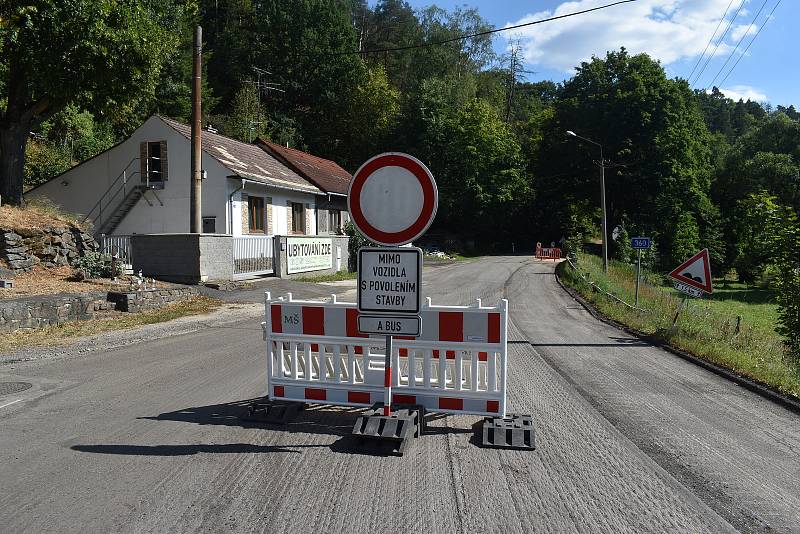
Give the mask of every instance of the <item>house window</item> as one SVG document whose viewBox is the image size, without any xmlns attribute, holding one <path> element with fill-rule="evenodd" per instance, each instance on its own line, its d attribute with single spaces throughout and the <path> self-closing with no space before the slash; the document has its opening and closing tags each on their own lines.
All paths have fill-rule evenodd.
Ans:
<svg viewBox="0 0 800 534">
<path fill-rule="evenodd" d="M 301 203 L 295 203 L 291 203 L 292 217 L 292 233 L 299 234 L 305 234 L 305 214 L 304 205 Z"/>
<path fill-rule="evenodd" d="M 249 233 L 265 233 L 265 217 L 264 200 L 262 197 L 248 196 L 248 203 L 249 225 Z"/>
<path fill-rule="evenodd" d="M 329 225 L 328 225 L 330 233 L 341 233 L 341 214 L 340 210 L 329 210 Z"/>
<path fill-rule="evenodd" d="M 150 142 L 148 145 L 148 165 L 149 179 L 152 181 L 163 181 L 162 176 L 161 143 L 157 142 Z"/>
<path fill-rule="evenodd" d="M 156 141 L 154 142 L 142 142 L 140 145 L 140 172 L 142 182 L 152 183 L 156 183 L 158 187 L 163 187 L 168 175 L 167 150 L 167 145 L 166 141 Z"/>
<path fill-rule="evenodd" d="M 203 217 L 202 220 L 203 229 L 203 233 L 216 233 L 216 216 L 209 216 L 207 217 Z"/>
</svg>

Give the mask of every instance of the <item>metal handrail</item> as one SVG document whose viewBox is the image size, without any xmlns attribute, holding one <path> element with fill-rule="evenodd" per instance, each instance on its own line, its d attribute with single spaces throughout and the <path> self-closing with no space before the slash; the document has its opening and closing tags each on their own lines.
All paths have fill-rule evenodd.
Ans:
<svg viewBox="0 0 800 534">
<path fill-rule="evenodd" d="M 97 220 L 102 218 L 102 204 L 106 197 L 114 187 L 118 185 L 119 181 L 122 180 L 122 190 L 125 191 L 128 177 L 127 171 L 132 163 L 139 160 L 139 157 L 134 157 L 123 169 L 120 175 L 118 175 L 108 188 L 107 188 L 98 201 L 89 211 L 84 218 L 83 223 L 90 219 L 95 210 L 99 210 L 99 212 Z M 119 192 L 119 189 L 118 189 L 108 200 L 114 199 Z M 131 177 L 137 174 L 141 174 L 140 171 L 135 171 L 129 176 Z"/>
</svg>

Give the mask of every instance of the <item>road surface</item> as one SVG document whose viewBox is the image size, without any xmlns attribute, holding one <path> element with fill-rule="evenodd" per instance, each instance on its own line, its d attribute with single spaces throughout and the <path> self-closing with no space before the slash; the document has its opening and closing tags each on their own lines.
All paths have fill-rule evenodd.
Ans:
<svg viewBox="0 0 800 534">
<path fill-rule="evenodd" d="M 556 285 L 552 266 L 521 257 L 497 257 L 425 270 L 426 290 L 436 304 L 467 304 L 479 296 L 488 303 L 504 297 L 511 301 L 508 404 L 515 410 L 535 416 L 537 451 L 483 450 L 470 443 L 475 416 L 454 416 L 432 419 L 430 433 L 415 441 L 403 458 L 368 455 L 349 439 L 355 411 L 312 406 L 285 429 L 245 425 L 235 417 L 246 400 L 264 394 L 264 361 L 258 316 L 228 324 L 205 323 L 194 331 L 73 357 L 1 365 L 0 382 L 19 381 L 34 385 L 26 391 L 0 397 L 0 531 L 5 532 L 464 532 L 800 532 L 800 417 L 668 353 L 635 340 L 594 319 Z M 274 279 L 265 285 L 278 292 L 293 288 L 297 297 L 319 297 L 328 289 Z M 227 296 L 257 302 L 261 289 Z M 346 284 L 331 287 L 344 298 L 354 294 Z"/>
</svg>

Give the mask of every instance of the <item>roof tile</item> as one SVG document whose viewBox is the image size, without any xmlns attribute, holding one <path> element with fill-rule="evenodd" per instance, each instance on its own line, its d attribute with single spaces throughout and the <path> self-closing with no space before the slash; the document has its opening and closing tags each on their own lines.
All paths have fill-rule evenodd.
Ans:
<svg viewBox="0 0 800 534">
<path fill-rule="evenodd" d="M 255 142 L 268 153 L 276 157 L 296 172 L 300 174 L 325 192 L 346 195 L 353 176 L 333 161 L 318 157 L 299 150 L 282 146 L 260 138 Z"/>
</svg>

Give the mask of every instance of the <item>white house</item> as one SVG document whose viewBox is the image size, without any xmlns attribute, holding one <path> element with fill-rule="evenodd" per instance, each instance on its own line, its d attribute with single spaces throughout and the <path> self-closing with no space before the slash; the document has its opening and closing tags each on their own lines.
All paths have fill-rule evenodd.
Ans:
<svg viewBox="0 0 800 534">
<path fill-rule="evenodd" d="M 335 163 L 291 149 L 286 152 L 299 157 L 312 173 L 308 173 L 276 154 L 274 145 L 262 142 L 258 145 L 245 143 L 203 130 L 202 135 L 202 212 L 204 233 L 242 235 L 326 235 L 337 233 L 347 218 L 345 198 L 350 175 Z M 190 127 L 170 119 L 154 115 L 122 142 L 26 193 L 26 199 L 46 198 L 69 212 L 84 215 L 93 222 L 96 234 L 121 235 L 189 232 L 190 204 Z"/>
</svg>

